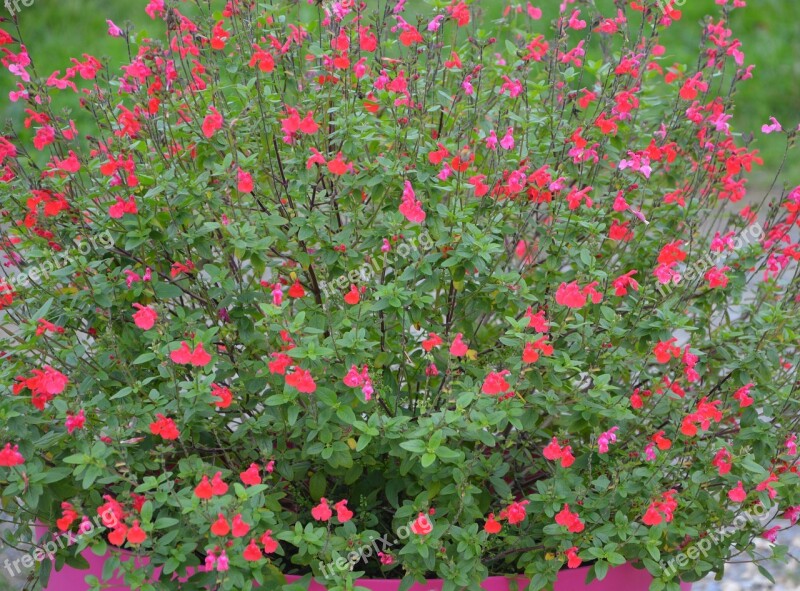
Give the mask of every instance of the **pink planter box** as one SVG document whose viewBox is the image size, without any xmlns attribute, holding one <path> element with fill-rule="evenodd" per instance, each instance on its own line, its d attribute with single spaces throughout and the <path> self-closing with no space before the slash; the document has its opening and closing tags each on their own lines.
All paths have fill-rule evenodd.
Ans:
<svg viewBox="0 0 800 591">
<path fill-rule="evenodd" d="M 627 564 L 609 570 L 604 581 L 595 581 L 588 585 L 584 584 L 589 567 L 561 571 L 555 586 L 555 591 L 647 591 L 652 579 L 646 570 L 638 570 Z M 87 591 L 89 587 L 83 580 L 88 575 L 93 575 L 101 579 L 104 557 L 99 557 L 87 550 L 82 554 L 91 567 L 87 570 L 78 570 L 67 566 L 58 572 L 52 571 L 48 585 L 44 591 Z M 398 591 L 400 584 L 400 579 L 361 579 L 356 584 L 372 591 Z M 490 577 L 481 586 L 487 591 L 513 591 L 508 577 Z M 409 591 L 441 591 L 444 582 L 440 580 L 430 580 L 425 584 L 414 584 Z M 132 591 L 118 579 L 112 579 L 105 591 Z M 312 580 L 308 591 L 325 591 L 325 587 Z M 691 583 L 682 583 L 681 591 L 691 591 Z M 287 576 L 287 582 L 299 581 L 300 576 Z M 524 590 L 525 580 L 520 576 L 518 589 Z"/>
</svg>

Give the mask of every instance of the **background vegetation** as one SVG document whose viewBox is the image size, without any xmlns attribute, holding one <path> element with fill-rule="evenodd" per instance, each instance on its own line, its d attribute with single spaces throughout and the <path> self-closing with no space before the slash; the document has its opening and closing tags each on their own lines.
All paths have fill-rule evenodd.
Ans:
<svg viewBox="0 0 800 591">
<path fill-rule="evenodd" d="M 751 0 L 747 8 L 734 11 L 731 22 L 735 34 L 741 38 L 747 62 L 756 65 L 754 78 L 744 83 L 737 97 L 737 107 L 733 120 L 735 129 L 744 134 L 755 134 L 755 140 L 765 159 L 764 178 L 755 177 L 758 184 L 768 184 L 783 158 L 785 143 L 783 136 L 763 136 L 759 129 L 771 115 L 777 117 L 788 130 L 800 122 L 800 38 L 793 20 L 798 0 Z M 123 40 L 107 37 L 106 19 L 111 19 L 119 25 L 130 22 L 139 36 L 160 35 L 160 23 L 150 20 L 143 10 L 147 0 L 38 0 L 33 6 L 23 9 L 19 16 L 21 30 L 38 71 L 43 75 L 69 66 L 69 58 L 86 52 L 106 59 L 116 68 L 128 58 L 128 49 Z M 674 54 L 674 61 L 685 62 L 696 52 L 700 29 L 699 23 L 704 14 L 716 14 L 719 9 L 714 0 L 687 0 L 682 9 L 685 16 L 668 31 L 672 39 L 681 42 L 667 44 L 669 48 L 684 47 L 686 52 Z M 5 102 L 0 106 L 0 121 L 11 119 L 18 128 L 24 118 L 24 105 Z M 508 2 L 502 0 L 480 0 L 490 18 L 498 18 Z M 800 184 L 800 167 L 793 166 L 790 159 L 782 175 L 782 180 Z M 4 70 L 0 74 L 0 88 L 5 96 L 13 83 L 10 75 Z M 86 134 L 89 117 L 79 112 L 74 115 L 82 132 Z M 437 0 L 415 0 L 408 5 L 413 9 L 414 3 L 444 3 Z M 612 4 L 611 0 L 596 0 L 600 3 Z M 539 5 L 557 0 L 540 0 Z"/>
</svg>

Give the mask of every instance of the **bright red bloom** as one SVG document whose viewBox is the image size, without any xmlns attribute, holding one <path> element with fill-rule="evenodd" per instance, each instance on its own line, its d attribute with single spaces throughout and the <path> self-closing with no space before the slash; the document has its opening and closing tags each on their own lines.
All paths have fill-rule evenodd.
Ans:
<svg viewBox="0 0 800 591">
<path fill-rule="evenodd" d="M 195 496 L 201 499 L 206 500 L 211 499 L 213 495 L 212 487 L 209 481 L 208 476 L 204 475 L 200 483 L 195 487 L 194 492 Z"/>
<path fill-rule="evenodd" d="M 216 384 L 212 384 L 211 395 L 219 399 L 214 401 L 214 403 L 217 408 L 229 408 L 232 402 L 233 394 L 229 388 Z"/>
<path fill-rule="evenodd" d="M 240 474 L 240 477 L 243 483 L 250 486 L 258 485 L 262 483 L 259 466 L 255 463 L 251 463 L 248 469 Z"/>
<path fill-rule="evenodd" d="M 287 295 L 291 298 L 297 299 L 301 298 L 305 296 L 305 291 L 301 283 L 296 279 L 292 285 L 287 292 Z"/>
<path fill-rule="evenodd" d="M 132 545 L 137 546 L 144 542 L 147 538 L 146 533 L 141 529 L 139 521 L 135 520 L 133 525 L 127 532 L 127 541 Z"/>
<path fill-rule="evenodd" d="M 243 537 L 249 533 L 250 529 L 250 525 L 243 520 L 241 514 L 236 514 L 233 519 L 231 530 L 233 536 L 238 538 L 239 537 Z"/>
<path fill-rule="evenodd" d="M 490 534 L 495 534 L 499 533 L 502 529 L 502 525 L 495 519 L 494 513 L 490 513 L 484 525 L 484 531 Z"/>
<path fill-rule="evenodd" d="M 666 341 L 660 341 L 654 348 L 654 354 L 658 363 L 665 364 L 669 362 L 672 357 L 677 358 L 681 357 L 681 351 L 679 347 L 673 345 L 677 340 L 676 336 Z"/>
<path fill-rule="evenodd" d="M 360 293 L 356 285 L 351 285 L 350 290 L 344 297 L 344 300 L 347 304 L 352 305 L 358 304 L 360 300 Z"/>
<path fill-rule="evenodd" d="M 268 363 L 269 370 L 271 374 L 285 375 L 287 370 L 293 363 L 292 359 L 287 355 L 283 353 L 272 353 L 271 356 L 276 358 Z"/>
<path fill-rule="evenodd" d="M 277 551 L 279 547 L 279 542 L 278 542 L 272 538 L 272 530 L 268 530 L 261 536 L 260 542 L 264 547 L 264 554 L 271 554 Z"/>
<path fill-rule="evenodd" d="M 577 553 L 578 549 L 576 546 L 574 546 L 565 551 L 565 555 L 567 559 L 567 567 L 570 569 L 574 569 L 579 567 L 583 561 L 579 558 Z"/>
<path fill-rule="evenodd" d="M 213 495 L 218 496 L 224 495 L 228 490 L 228 486 L 222 479 L 221 472 L 217 472 L 212 478 L 211 482 L 211 486 Z"/>
<path fill-rule="evenodd" d="M 572 533 L 578 533 L 584 530 L 585 526 L 584 524 L 580 519 L 578 514 L 570 511 L 568 504 L 564 504 L 562 511 L 555 515 L 555 522 L 559 525 L 567 527 L 568 531 Z"/>
<path fill-rule="evenodd" d="M 426 352 L 430 352 L 434 348 L 440 346 L 444 341 L 436 333 L 430 332 L 428 338 L 422 342 L 422 347 Z"/>
<path fill-rule="evenodd" d="M 227 535 L 230 531 L 230 526 L 227 520 L 222 513 L 218 513 L 218 519 L 211 525 L 211 533 L 216 536 L 223 537 Z"/>
<path fill-rule="evenodd" d="M 313 393 L 316 389 L 316 385 L 309 371 L 303 369 L 298 367 L 293 372 L 286 375 L 286 383 L 303 393 Z"/>
<path fill-rule="evenodd" d="M 503 376 L 509 375 L 511 371 L 503 370 L 500 372 L 490 372 L 486 377 L 483 383 L 481 391 L 485 394 L 492 395 L 505 394 L 510 388 L 510 386 Z"/>
<path fill-rule="evenodd" d="M 256 543 L 254 539 L 253 538 L 245 549 L 243 553 L 243 557 L 248 561 L 258 561 L 262 559 L 263 555 L 261 550 Z"/>
<path fill-rule="evenodd" d="M 179 438 L 180 433 L 173 419 L 159 413 L 156 415 L 157 419 L 156 421 L 150 424 L 150 430 L 152 434 L 159 435 L 166 440 L 174 440 Z"/>
<path fill-rule="evenodd" d="M 557 290 L 555 298 L 557 303 L 564 306 L 575 309 L 578 309 L 582 307 L 586 304 L 586 297 L 575 280 L 569 284 L 562 282 Z"/>
</svg>

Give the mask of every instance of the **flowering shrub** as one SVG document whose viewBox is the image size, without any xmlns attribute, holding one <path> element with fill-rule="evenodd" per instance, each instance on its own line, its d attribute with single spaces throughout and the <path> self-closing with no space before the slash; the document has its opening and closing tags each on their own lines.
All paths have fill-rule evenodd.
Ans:
<svg viewBox="0 0 800 591">
<path fill-rule="evenodd" d="M 36 519 L 60 532 L 80 532 L 100 514 L 106 527 L 57 552 L 55 564 L 81 565 L 80 550 L 119 547 L 150 558 L 146 566 L 111 552 L 105 575 L 120 567 L 131 589 L 242 589 L 279 584 L 285 574 L 314 575 L 338 590 L 360 576 L 447 580 L 446 589 L 474 587 L 490 573 L 525 574 L 533 591 L 551 585 L 560 569 L 591 565 L 590 577 L 603 578 L 610 566 L 629 562 L 652 573 L 654 591 L 697 579 L 776 532 L 800 514 L 796 447 L 800 248 L 790 230 L 800 223 L 800 186 L 758 207 L 743 207 L 747 174 L 761 160 L 727 124 L 734 87 L 751 76 L 741 44 L 726 26 L 727 15 L 744 1 L 726 2 L 702 24 L 702 49 L 696 65 L 673 64 L 661 37 L 670 26 L 691 26 L 668 1 L 514 5 L 489 19 L 489 2 L 373 3 L 229 3 L 224 8 L 151 0 L 144 9 L 167 30 L 160 39 L 140 38 L 110 21 L 111 42 L 129 43 L 132 61 L 117 72 L 87 54 L 55 73 L 38 72 L 14 29 L 0 33 L 3 64 L 16 81 L 10 99 L 25 102 L 30 142 L 11 129 L 0 138 L 6 278 L 0 284 L 3 334 L 0 475 L 6 509 L 22 524 Z M 749 521 L 703 555 L 673 562 L 690 543 L 758 508 L 766 521 Z M 88 137 L 49 103 L 53 94 L 73 92 L 99 125 Z M 396 542 L 364 562 L 350 553 L 386 536 Z M 773 120 L 764 131 L 796 137 Z M 19 526 L 13 543 L 30 541 L 29 529 Z"/>
</svg>

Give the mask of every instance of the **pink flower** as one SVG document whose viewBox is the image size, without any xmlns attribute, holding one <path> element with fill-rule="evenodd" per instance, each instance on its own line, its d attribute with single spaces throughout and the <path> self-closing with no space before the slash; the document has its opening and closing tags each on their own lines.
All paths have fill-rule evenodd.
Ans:
<svg viewBox="0 0 800 591">
<path fill-rule="evenodd" d="M 133 307 L 139 310 L 132 315 L 136 326 L 144 331 L 152 329 L 158 317 L 157 313 L 151 307 L 142 305 L 138 303 L 134 303 Z"/>
<path fill-rule="evenodd" d="M 768 530 L 767 530 L 762 533 L 761 537 L 767 540 L 772 543 L 776 543 L 778 534 L 782 528 L 779 526 L 775 526 Z"/>
<path fill-rule="evenodd" d="M 119 27 L 111 20 L 107 19 L 106 22 L 108 26 L 108 34 L 113 37 L 119 37 L 124 34 L 123 30 Z"/>
<path fill-rule="evenodd" d="M 496 150 L 498 145 L 498 139 L 495 131 L 491 130 L 488 137 L 485 140 L 485 144 L 488 150 Z"/>
<path fill-rule="evenodd" d="M 210 354 L 205 351 L 202 343 L 198 344 L 192 351 L 184 340 L 180 347 L 170 353 L 171 360 L 175 363 L 184 365 L 203 366 L 207 365 L 211 360 Z"/>
<path fill-rule="evenodd" d="M 791 434 L 785 442 L 786 452 L 789 455 L 797 455 L 797 437 L 795 434 Z"/>
<path fill-rule="evenodd" d="M 513 127 L 508 127 L 505 135 L 500 141 L 500 145 L 503 149 L 508 150 L 512 150 L 515 146 L 515 142 L 513 134 Z"/>
<path fill-rule="evenodd" d="M 254 187 L 252 175 L 239 167 L 237 174 L 237 181 L 238 183 L 237 188 L 239 192 L 244 193 L 251 193 Z"/>
<path fill-rule="evenodd" d="M 7 443 L 4 448 L 0 452 L 0 467 L 10 467 L 24 464 L 26 459 L 19 453 L 17 444 L 12 448 L 10 443 Z"/>
<path fill-rule="evenodd" d="M 753 404 L 754 400 L 750 395 L 750 390 L 754 387 L 754 383 L 749 383 L 744 386 L 740 388 L 733 394 L 733 398 L 739 402 L 740 408 L 745 408 Z"/>
<path fill-rule="evenodd" d="M 215 132 L 222 128 L 223 124 L 223 117 L 219 113 L 215 107 L 211 106 L 209 109 L 210 113 L 205 118 L 202 124 L 202 129 L 203 133 L 206 138 L 211 138 Z"/>
<path fill-rule="evenodd" d="M 734 502 L 739 503 L 743 502 L 746 498 L 747 494 L 742 485 L 742 481 L 738 481 L 737 486 L 729 491 L 728 494 L 729 499 Z"/>
<path fill-rule="evenodd" d="M 618 426 L 614 426 L 608 431 L 601 434 L 598 439 L 598 445 L 599 453 L 602 454 L 609 452 L 609 445 L 617 441 L 616 432 L 619 428 Z"/>
<path fill-rule="evenodd" d="M 456 357 L 462 357 L 466 355 L 468 351 L 468 346 L 463 342 L 462 337 L 463 337 L 462 333 L 458 333 L 455 338 L 450 348 L 450 354 Z"/>
<path fill-rule="evenodd" d="M 776 118 L 771 116 L 770 119 L 770 124 L 763 125 L 761 129 L 762 133 L 766 134 L 770 134 L 774 132 L 782 132 L 782 125 L 778 122 Z"/>
<path fill-rule="evenodd" d="M 337 518 L 340 523 L 344 523 L 349 521 L 354 517 L 354 513 L 347 508 L 348 500 L 342 500 L 337 503 L 334 506 L 337 512 Z"/>
<path fill-rule="evenodd" d="M 65 426 L 69 434 L 71 434 L 76 430 L 83 429 L 85 425 L 85 414 L 83 409 L 81 409 L 76 416 L 70 412 L 67 413 L 67 417 L 65 422 Z"/>
<path fill-rule="evenodd" d="M 420 223 L 425 220 L 426 214 L 422 208 L 421 202 L 417 199 L 410 181 L 406 180 L 404 186 L 401 205 L 399 206 L 399 210 L 402 215 L 412 223 Z"/>
</svg>

